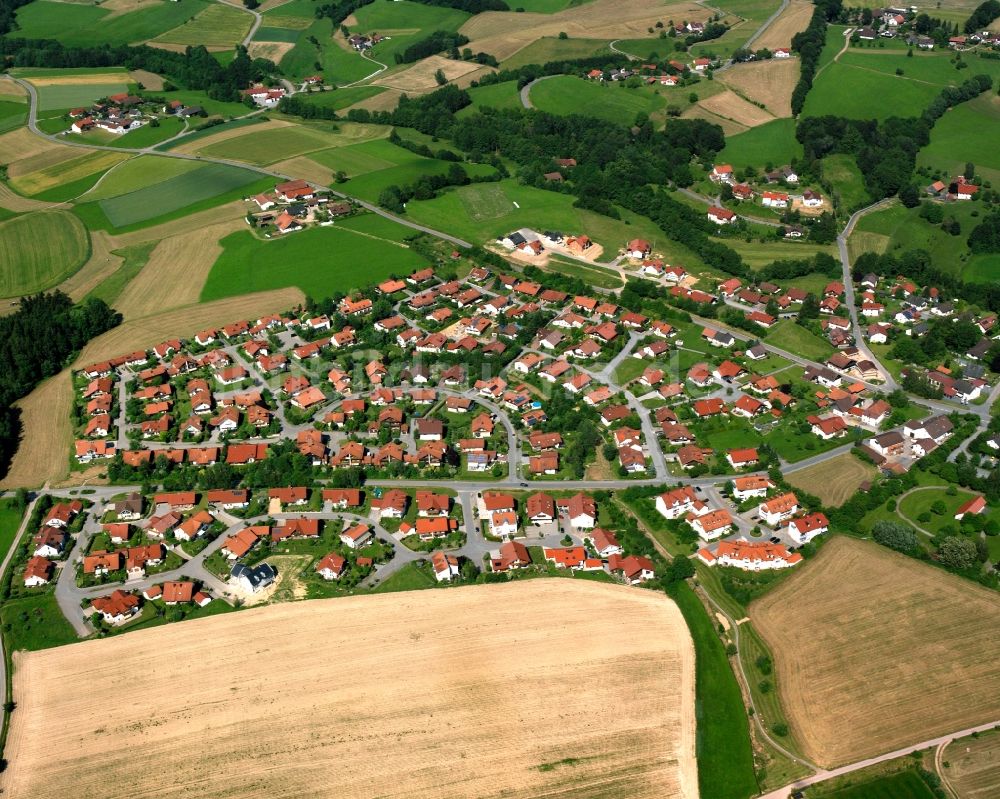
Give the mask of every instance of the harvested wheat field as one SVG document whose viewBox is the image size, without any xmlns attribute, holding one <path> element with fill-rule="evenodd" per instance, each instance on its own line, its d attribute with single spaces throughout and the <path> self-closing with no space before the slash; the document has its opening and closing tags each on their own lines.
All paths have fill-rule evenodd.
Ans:
<svg viewBox="0 0 1000 799">
<path fill-rule="evenodd" d="M 10 187 L 3 183 L 0 183 L 0 207 L 16 212 L 30 211 L 61 207 L 62 204 L 55 204 L 22 197 L 14 192 Z"/>
<path fill-rule="evenodd" d="M 722 74 L 718 79 L 752 101 L 762 103 L 770 113 L 779 118 L 791 116 L 791 96 L 800 74 L 800 63 L 796 60 L 773 60 L 743 63 L 736 65 Z"/>
<path fill-rule="evenodd" d="M 961 799 L 994 799 L 1000 795 L 1000 732 L 993 731 L 981 734 L 978 738 L 965 737 L 948 745 L 943 754 L 943 759 L 950 763 L 950 767 L 945 773 L 949 782 Z"/>
<path fill-rule="evenodd" d="M 424 59 L 404 70 L 376 80 L 374 84 L 386 86 L 405 92 L 411 93 L 431 91 L 439 87 L 434 75 L 438 70 L 442 71 L 447 80 L 451 81 L 468 73 L 480 71 L 482 66 L 474 62 L 458 61 L 435 55 Z"/>
<path fill-rule="evenodd" d="M 39 385 L 26 397 L 17 402 L 16 406 L 21 409 L 21 420 L 23 427 L 22 439 L 7 474 L 0 484 L 0 488 L 7 490 L 22 487 L 39 487 L 51 480 L 58 480 L 67 473 L 72 439 L 72 428 L 70 418 L 72 399 L 71 372 L 67 369 Z"/>
<path fill-rule="evenodd" d="M 214 327 L 234 321 L 285 311 L 304 302 L 305 295 L 297 287 L 248 294 L 163 312 L 130 320 L 88 342 L 75 364 L 76 368 L 138 349 L 152 347 L 163 339 L 177 337 L 188 338 L 206 327 Z"/>
<path fill-rule="evenodd" d="M 3 153 L 3 163 L 10 165 L 19 160 L 36 156 L 42 153 L 53 151 L 66 152 L 69 148 L 52 142 L 30 132 L 25 126 L 0 136 L 0 153 Z"/>
<path fill-rule="evenodd" d="M 120 256 L 113 254 L 112 237 L 105 231 L 90 231 L 91 247 L 91 253 L 90 257 L 83 267 L 60 284 L 59 288 L 77 302 L 81 301 L 87 294 L 93 290 L 105 279 L 115 272 L 122 265 L 123 260 Z"/>
<path fill-rule="evenodd" d="M 460 28 L 460 32 L 472 40 L 467 46 L 476 52 L 480 51 L 489 52 L 502 61 L 540 38 L 557 36 L 562 31 L 572 38 L 611 39 L 624 38 L 628 39 L 645 38 L 656 22 L 681 21 L 707 21 L 713 12 L 696 3 L 682 2 L 665 5 L 655 0 L 630 0 L 626 3 L 616 0 L 594 0 L 551 14 L 489 11 L 475 15 Z"/>
<path fill-rule="evenodd" d="M 288 52 L 294 48 L 295 44 L 288 42 L 258 41 L 250 42 L 248 52 L 251 58 L 263 58 L 278 63 Z"/>
<path fill-rule="evenodd" d="M 203 286 L 213 265 L 223 251 L 218 241 L 228 234 L 246 227 L 242 219 L 235 219 L 164 239 L 152 251 L 148 261 L 136 277 L 132 279 L 122 292 L 115 304 L 127 321 L 149 316 L 161 311 L 197 303 Z"/>
<path fill-rule="evenodd" d="M 1000 597 L 988 589 L 872 543 L 837 536 L 823 547 L 818 556 L 749 608 L 749 616 L 773 652 L 783 704 L 794 733 L 807 757 L 824 767 L 832 767 L 901 748 L 915 742 L 1000 718 L 1000 639 L 996 634 Z"/>
<path fill-rule="evenodd" d="M 196 796 L 281 799 L 292 797 L 692 797 L 698 795 L 694 747 L 694 650 L 680 612 L 664 594 L 568 579 L 533 581 L 276 605 L 15 656 L 14 697 L 19 711 L 11 716 L 8 763 L 0 784 L 8 795 L 112 797 Z M 105 689 L 134 684 L 140 674 L 142 690 L 117 690 L 110 705 Z"/>
<path fill-rule="evenodd" d="M 107 73 L 64 74 L 41 76 L 32 76 L 25 79 L 33 85 L 37 87 L 64 85 L 81 85 L 122 83 L 126 75 L 119 70 Z"/>
<path fill-rule="evenodd" d="M 709 112 L 747 127 L 754 127 L 771 121 L 776 117 L 768 112 L 754 105 L 729 89 L 720 93 L 699 101 L 697 105 Z"/>
<path fill-rule="evenodd" d="M 737 123 L 735 121 L 722 117 L 703 108 L 698 103 L 686 109 L 682 114 L 682 118 L 692 118 L 703 119 L 707 121 L 720 126 L 726 136 L 736 135 L 749 130 L 748 126 Z"/>
<path fill-rule="evenodd" d="M 362 108 L 372 111 L 392 111 L 398 106 L 399 100 L 403 93 L 395 89 L 387 89 L 384 91 L 355 103 L 342 110 L 346 114 L 349 110 Z"/>
<path fill-rule="evenodd" d="M 794 487 L 818 497 L 824 505 L 838 507 L 855 494 L 862 483 L 873 478 L 877 473 L 875 467 L 862 461 L 850 453 L 845 453 L 825 460 L 807 468 L 786 472 L 786 480 Z"/>
<path fill-rule="evenodd" d="M 753 44 L 754 49 L 763 49 L 790 48 L 792 39 L 795 34 L 805 30 L 808 26 L 815 6 L 807 0 L 790 0 L 789 4 L 778 17 Z"/>
<path fill-rule="evenodd" d="M 12 79 L 4 77 L 0 77 L 0 97 L 15 98 L 26 98 L 26 92 L 19 84 L 15 83 Z"/>
<path fill-rule="evenodd" d="M 164 81 L 163 77 L 155 73 L 145 70 L 138 69 L 129 72 L 129 76 L 131 80 L 142 84 L 147 90 L 154 91 L 162 91 L 164 86 Z"/>
<path fill-rule="evenodd" d="M 327 167 L 318 163 L 307 156 L 298 156 L 269 165 L 270 170 L 277 173 L 290 175 L 310 182 L 317 185 L 326 186 L 333 185 L 335 178 L 334 172 Z"/>
</svg>

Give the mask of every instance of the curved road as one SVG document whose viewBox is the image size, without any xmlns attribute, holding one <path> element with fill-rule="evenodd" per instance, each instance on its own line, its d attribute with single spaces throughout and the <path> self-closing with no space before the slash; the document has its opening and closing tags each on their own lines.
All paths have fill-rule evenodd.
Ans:
<svg viewBox="0 0 1000 799">
<path fill-rule="evenodd" d="M 537 78 L 520 89 L 520 100 L 524 108 L 529 109 L 533 109 L 534 107 L 531 103 L 529 97 L 530 91 L 533 86 L 538 83 L 545 80 L 556 77 L 562 77 L 559 75 L 548 75 Z"/>
<path fill-rule="evenodd" d="M 38 94 L 33 85 L 25 80 L 13 79 L 28 92 L 30 102 L 27 126 L 33 134 L 65 146 L 154 156 L 228 165 L 245 169 L 282 180 L 292 180 L 293 176 L 269 170 L 239 161 L 167 151 L 158 151 L 154 147 L 140 148 L 130 148 L 112 147 L 81 142 L 67 141 L 68 137 L 46 134 L 37 127 Z M 450 242 L 465 249 L 471 248 L 471 243 L 443 232 L 416 223 L 403 217 L 395 215 L 376 205 L 352 196 L 330 187 L 316 184 L 317 188 L 342 199 L 349 200 L 364 208 L 385 218 L 402 225 Z"/>
</svg>

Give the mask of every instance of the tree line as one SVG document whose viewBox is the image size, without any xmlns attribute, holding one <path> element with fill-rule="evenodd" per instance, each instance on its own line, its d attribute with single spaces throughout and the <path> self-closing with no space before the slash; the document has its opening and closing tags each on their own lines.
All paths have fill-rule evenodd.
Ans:
<svg viewBox="0 0 1000 799">
<path fill-rule="evenodd" d="M 791 102 L 792 113 L 796 116 L 801 112 L 816 73 L 821 54 L 826 42 L 826 31 L 828 22 L 838 17 L 842 11 L 841 0 L 818 0 L 809 24 L 805 30 L 795 34 L 792 39 L 792 47 L 800 56 L 800 77 L 792 93 Z"/>
<path fill-rule="evenodd" d="M 53 40 L 32 40 L 0 37 L 0 57 L 11 67 L 71 68 L 123 66 L 130 70 L 142 69 L 159 74 L 166 75 L 186 88 L 205 91 L 212 99 L 230 102 L 242 100 L 242 90 L 278 71 L 271 61 L 264 59 L 251 59 L 244 47 L 238 46 L 233 60 L 225 66 L 221 65 L 204 46 L 188 47 L 183 54 L 152 47 L 102 44 L 91 47 L 67 47 Z"/>
<path fill-rule="evenodd" d="M 16 313 L 0 318 L 0 474 L 5 474 L 18 444 L 20 429 L 19 415 L 12 403 L 31 392 L 38 383 L 62 370 L 70 358 L 90 339 L 107 331 L 121 322 L 121 314 L 108 307 L 101 299 L 91 299 L 75 306 L 68 296 L 58 291 L 23 298 Z"/>
<path fill-rule="evenodd" d="M 976 32 L 985 29 L 996 19 L 1000 16 L 1000 2 L 997 0 L 987 0 L 976 8 L 964 24 L 964 31 L 968 34 Z"/>
</svg>

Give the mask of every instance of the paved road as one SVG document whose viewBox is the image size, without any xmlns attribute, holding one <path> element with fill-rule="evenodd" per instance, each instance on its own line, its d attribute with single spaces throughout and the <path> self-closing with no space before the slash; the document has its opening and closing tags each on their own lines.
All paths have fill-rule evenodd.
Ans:
<svg viewBox="0 0 1000 799">
<path fill-rule="evenodd" d="M 876 367 L 884 377 L 886 390 L 892 391 L 898 388 L 898 383 L 889 371 L 882 364 L 870 349 L 862 330 L 855 298 L 855 289 L 852 278 L 852 272 L 848 250 L 848 239 L 859 219 L 869 213 L 891 205 L 894 201 L 890 199 L 884 199 L 854 213 L 837 238 L 838 251 L 842 267 L 842 281 L 845 288 L 845 304 L 848 310 L 856 346 Z"/>
<path fill-rule="evenodd" d="M 69 135 L 61 136 L 46 134 L 37 127 L 38 96 L 34 86 L 28 82 L 15 78 L 14 80 L 28 92 L 30 103 L 29 107 L 28 128 L 34 134 L 59 144 L 93 150 L 103 150 L 195 161 L 207 163 L 215 163 L 238 167 L 282 180 L 292 180 L 295 176 L 273 171 L 236 160 L 157 150 L 153 147 L 141 148 L 126 148 L 97 145 L 69 140 Z M 471 248 L 471 243 L 441 231 L 418 224 L 409 219 L 392 214 L 379 206 L 349 195 L 332 187 L 315 184 L 317 188 L 339 198 L 348 200 L 378 215 L 402 225 L 450 242 L 464 249 Z"/>
<path fill-rule="evenodd" d="M 792 792 L 884 762 L 908 755 L 912 752 L 946 744 L 954 740 L 968 736 L 975 732 L 984 732 L 1000 726 L 1000 720 L 997 720 L 919 742 L 900 749 L 844 766 L 828 770 L 821 769 L 815 774 L 763 795 L 760 799 L 788 799 Z"/>
</svg>

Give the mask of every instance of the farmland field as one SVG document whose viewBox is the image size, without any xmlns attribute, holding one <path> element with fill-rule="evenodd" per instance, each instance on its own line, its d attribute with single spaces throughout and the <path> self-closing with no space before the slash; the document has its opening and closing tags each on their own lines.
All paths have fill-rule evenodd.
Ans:
<svg viewBox="0 0 1000 799">
<path fill-rule="evenodd" d="M 81 199 L 92 201 L 110 198 L 129 193 L 148 186 L 157 185 L 173 177 L 201 168 L 197 162 L 165 157 L 149 156 L 138 156 L 119 166 L 109 173 L 101 183 Z"/>
<path fill-rule="evenodd" d="M 438 591 L 388 594 L 278 605 L 151 629 L 16 657 L 14 698 L 22 712 L 13 716 L 8 744 L 11 755 L 1 783 L 9 795 L 65 796 L 68 789 L 90 797 L 155 794 L 169 783 L 169 791 L 214 796 L 329 796 L 331 772 L 336 772 L 337 795 L 540 796 L 570 792 L 576 796 L 680 797 L 697 795 L 694 750 L 694 650 L 678 608 L 661 594 L 573 580 L 539 580 Z M 125 692 L 110 714 L 100 691 L 82 695 L 81 676 L 103 685 L 119 685 L 137 672 L 149 678 L 143 692 Z M 136 735 L 140 728 L 145 751 L 156 751 L 158 767 L 152 770 L 123 743 Z M 595 716 L 594 697 L 578 687 L 600 683 L 602 703 L 617 710 Z M 363 692 L 356 681 L 331 677 L 349 664 L 350 671 L 366 675 Z M 188 679 L 192 660 L 205 665 L 197 680 Z M 511 630 L 510 618 L 535 619 Z M 398 663 L 407 662 L 407 678 L 399 679 Z M 343 768 L 346 763 L 365 763 L 365 768 Z M 268 675 L 280 663 L 280 680 Z M 56 746 L 60 759 L 46 756 Z"/>
<path fill-rule="evenodd" d="M 74 215 L 64 211 L 45 211 L 29 215 L 16 217 L 0 224 L 0 297 L 12 297 L 39 291 L 56 285 L 79 268 L 87 258 L 89 245 L 86 229 Z"/>
<path fill-rule="evenodd" d="M 220 46 L 231 46 L 240 42 L 249 30 L 253 19 L 250 15 L 231 6 L 219 3 L 213 3 L 179 26 L 156 37 L 151 42 L 155 44 L 166 44 Z"/>
<path fill-rule="evenodd" d="M 809 563 L 749 608 L 749 616 L 773 652 L 783 704 L 794 733 L 809 758 L 825 767 L 850 762 L 971 725 L 989 721 L 1000 716 L 1000 697 L 995 690 L 1000 664 L 1000 644 L 993 628 L 1000 600 L 994 592 L 869 542 L 835 536 Z"/>
<path fill-rule="evenodd" d="M 31 160 L 20 162 L 10 176 L 10 184 L 20 193 L 31 197 L 64 184 L 68 184 L 93 175 L 95 180 L 97 175 L 130 157 L 128 154 L 96 151 L 88 152 L 73 148 L 63 148 L 65 153 L 58 153 L 59 157 L 65 155 L 70 157 L 47 166 L 39 163 L 39 168 L 22 172 L 23 167 L 31 166 Z"/>
<path fill-rule="evenodd" d="M 994 731 L 981 734 L 978 738 L 964 738 L 954 742 L 945 749 L 943 759 L 951 763 L 951 767 L 947 772 L 948 781 L 956 788 L 961 799 L 990 799 L 1000 794 L 1000 733 Z"/>
<path fill-rule="evenodd" d="M 13 99 L 2 99 L 0 102 L 0 134 L 7 132 L 16 128 L 23 124 L 27 118 L 27 103 Z M 7 97 L 7 95 L 0 95 L 0 97 Z"/>
<path fill-rule="evenodd" d="M 626 89 L 623 84 L 597 83 L 572 76 L 558 76 L 537 83 L 532 86 L 529 97 L 531 104 L 539 110 L 561 115 L 582 114 L 622 124 L 631 124 L 639 113 L 651 114 L 665 107 L 666 101 L 662 95 L 655 95 L 648 88 Z"/>
<path fill-rule="evenodd" d="M 809 24 L 814 8 L 813 4 L 803 0 L 792 0 L 788 6 L 754 43 L 754 49 L 766 48 L 772 50 L 782 47 L 789 48 L 791 44 L 792 37 L 797 33 L 804 30 Z"/>
<path fill-rule="evenodd" d="M 39 111 L 60 110 L 89 105 L 100 98 L 127 91 L 129 85 L 124 82 L 84 82 L 48 83 L 37 86 L 39 99 Z"/>
<path fill-rule="evenodd" d="M 311 105 L 339 110 L 347 107 L 385 92 L 386 88 L 370 85 L 339 89 L 335 91 L 316 92 L 300 95 L 300 99 Z"/>
<path fill-rule="evenodd" d="M 792 92 L 798 80 L 800 69 L 799 63 L 796 59 L 772 60 L 742 63 L 734 66 L 718 77 L 724 84 L 731 87 L 740 95 L 754 102 L 763 104 L 768 113 L 776 117 L 791 117 L 790 101 Z"/>
<path fill-rule="evenodd" d="M 265 129 L 256 127 L 232 137 L 227 136 L 222 140 L 212 139 L 194 149 L 200 154 L 215 157 L 240 160 L 259 165 L 272 163 L 305 153 L 311 153 L 334 147 L 341 147 L 387 135 L 388 129 L 373 125 L 344 123 L 339 132 L 325 131 L 312 126 L 294 125 Z"/>
<path fill-rule="evenodd" d="M 834 507 L 840 506 L 857 491 L 862 482 L 873 479 L 876 475 L 876 469 L 848 452 L 825 460 L 808 468 L 788 473 L 786 479 L 792 486 L 820 498 L 824 505 Z"/>
<path fill-rule="evenodd" d="M 500 68 L 511 69 L 530 64 L 543 65 L 548 62 L 566 59 L 582 58 L 603 53 L 611 54 L 607 41 L 598 39 L 581 39 L 575 38 L 561 39 L 551 36 L 546 36 L 528 45 L 504 61 Z"/>
<path fill-rule="evenodd" d="M 876 776 L 866 779 L 850 780 L 851 784 L 827 790 L 823 784 L 809 790 L 808 795 L 809 799 L 933 799 L 935 795 L 913 767 L 890 774 Z"/>
<path fill-rule="evenodd" d="M 30 394 L 16 403 L 21 413 L 22 439 L 13 457 L 10 468 L 0 484 L 5 490 L 20 487 L 37 487 L 51 480 L 59 479 L 66 473 L 68 466 L 65 454 L 72 445 L 71 414 L 73 395 L 70 369 L 66 369 L 37 386 Z M 0 617 L 12 607 L 13 603 L 7 602 L 0 609 Z M 60 612 L 57 618 L 66 621 Z M 57 458 L 53 453 L 64 453 Z"/>
<path fill-rule="evenodd" d="M 114 227 L 123 227 L 158 217 L 186 207 L 200 200 L 207 199 L 253 182 L 261 178 L 258 173 L 236 167 L 218 164 L 206 164 L 195 170 L 180 174 L 155 184 L 113 197 L 100 200 L 97 204 Z"/>
<path fill-rule="evenodd" d="M 361 288 L 382 281 L 391 274 L 405 274 L 427 265 L 424 259 L 413 251 L 397 244 L 372 238 L 333 227 L 307 230 L 290 234 L 271 241 L 261 241 L 247 231 L 236 232 L 222 239 L 223 252 L 212 268 L 202 291 L 201 300 L 206 301 L 257 291 L 295 286 L 314 298 L 328 297 L 335 292 Z M 309 263 L 309 270 L 302 269 L 302 263 Z"/>
<path fill-rule="evenodd" d="M 793 119 L 777 119 L 733 136 L 727 136 L 725 148 L 718 157 L 719 162 L 732 164 L 736 169 L 752 166 L 761 171 L 768 164 L 780 166 L 802 156 L 802 146 L 795 138 L 795 124 Z"/>
<path fill-rule="evenodd" d="M 153 38 L 180 25 L 211 5 L 207 0 L 185 0 L 181 2 L 170 2 L 166 0 L 152 0 L 139 8 L 119 14 L 94 4 L 55 2 L 51 0 L 38 0 L 19 9 L 17 15 L 19 27 L 18 35 L 26 38 L 55 39 L 68 46 L 92 46 L 102 42 L 121 44 L 138 42 Z"/>
<path fill-rule="evenodd" d="M 930 103 L 941 89 L 937 86 L 835 62 L 831 64 L 818 75 L 808 96 L 802 113 L 803 117 L 812 116 L 832 115 L 857 119 L 874 119 L 883 120 L 891 116 L 904 117 L 918 116 Z"/>
<path fill-rule="evenodd" d="M 490 107 L 500 109 L 516 109 L 522 107 L 516 81 L 505 81 L 499 83 L 472 88 L 467 90 L 472 101 L 471 105 L 459 112 L 458 117 L 475 114 L 482 107 Z"/>
</svg>

